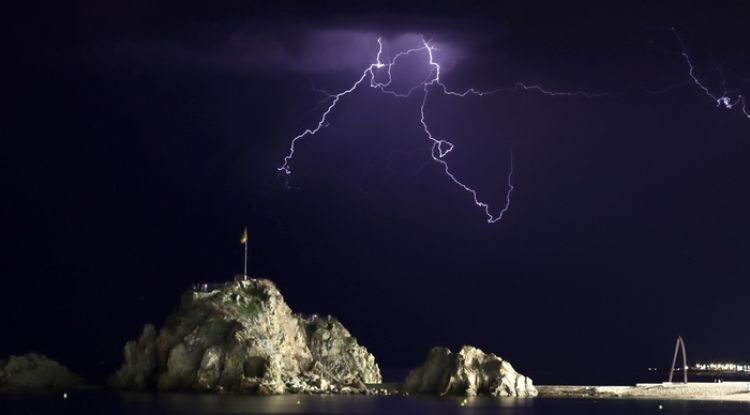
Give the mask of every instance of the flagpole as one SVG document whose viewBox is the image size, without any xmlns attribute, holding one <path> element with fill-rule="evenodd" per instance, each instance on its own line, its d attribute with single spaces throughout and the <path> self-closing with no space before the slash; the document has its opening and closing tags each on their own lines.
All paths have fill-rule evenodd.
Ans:
<svg viewBox="0 0 750 415">
<path fill-rule="evenodd" d="M 244 246 L 244 277 L 247 278 L 247 271 L 248 253 L 248 243 L 249 242 L 245 241 Z"/>
<path fill-rule="evenodd" d="M 243 278 L 245 280 L 247 280 L 248 256 L 248 232 L 247 227 L 245 227 L 242 234 L 241 241 L 241 242 L 244 246 L 244 257 Z"/>
</svg>

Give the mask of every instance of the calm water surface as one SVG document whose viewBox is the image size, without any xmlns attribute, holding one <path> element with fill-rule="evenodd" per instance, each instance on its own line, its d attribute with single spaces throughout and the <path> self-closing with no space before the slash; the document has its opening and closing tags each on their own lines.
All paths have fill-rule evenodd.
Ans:
<svg viewBox="0 0 750 415">
<path fill-rule="evenodd" d="M 80 414 L 84 415 L 117 414 L 311 414 L 358 414 L 429 415 L 447 414 L 574 415 L 603 414 L 607 415 L 648 414 L 730 415 L 750 414 L 750 404 L 733 402 L 713 402 L 691 401 L 549 399 L 476 398 L 468 400 L 466 406 L 461 406 L 461 399 L 446 399 L 392 396 L 388 397 L 366 396 L 281 396 L 268 397 L 193 395 L 180 394 L 89 393 L 73 392 L 64 400 L 61 394 L 49 395 L 0 395 L 0 414 Z"/>
</svg>

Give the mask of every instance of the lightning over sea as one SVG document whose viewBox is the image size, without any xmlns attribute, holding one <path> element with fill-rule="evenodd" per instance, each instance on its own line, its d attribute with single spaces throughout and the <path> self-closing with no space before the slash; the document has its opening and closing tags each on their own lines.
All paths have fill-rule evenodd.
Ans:
<svg viewBox="0 0 750 415">
<path fill-rule="evenodd" d="M 313 127 L 308 128 L 292 138 L 288 152 L 277 170 L 288 177 L 292 172 L 291 164 L 293 160 L 300 140 L 316 135 L 329 125 L 328 118 L 346 96 L 363 87 L 369 87 L 397 99 L 410 97 L 416 94 L 421 94 L 418 122 L 430 146 L 430 154 L 432 161 L 438 164 L 447 178 L 460 190 L 469 194 L 473 202 L 484 214 L 487 222 L 491 224 L 501 221 L 509 210 L 511 205 L 511 195 L 513 191 L 514 158 L 512 145 L 508 155 L 507 180 L 501 185 L 505 191 L 504 203 L 492 207 L 481 194 L 479 190 L 455 174 L 449 163 L 450 154 L 456 148 L 453 142 L 434 133 L 429 124 L 428 104 L 433 93 L 455 98 L 482 97 L 502 92 L 525 92 L 541 94 L 547 96 L 589 99 L 620 96 L 625 92 L 611 93 L 594 93 L 582 91 L 553 91 L 539 85 L 517 82 L 512 87 L 487 90 L 479 90 L 472 88 L 461 91 L 452 90 L 441 80 L 441 64 L 436 61 L 434 53 L 439 47 L 422 37 L 414 47 L 398 51 L 389 61 L 384 58 L 384 39 L 380 37 L 376 39 L 377 49 L 375 60 L 364 69 L 359 77 L 349 88 L 334 94 L 317 89 L 327 97 L 320 103 L 325 109 Z M 681 55 L 687 64 L 690 83 L 696 86 L 720 107 L 727 109 L 739 108 L 742 113 L 750 119 L 745 97 L 741 94 L 732 95 L 726 89 L 720 94 L 713 93 L 698 77 L 683 40 L 679 33 L 673 28 L 671 29 L 681 48 Z M 411 55 L 419 56 L 430 69 L 427 77 L 403 93 L 393 89 L 392 68 L 398 65 L 400 60 Z M 645 91 L 650 94 L 662 94 L 686 83 L 680 83 L 657 91 Z"/>
<path fill-rule="evenodd" d="M 471 88 L 461 92 L 450 90 L 441 80 L 441 65 L 436 61 L 433 53 L 438 48 L 422 37 L 421 44 L 413 48 L 400 51 L 389 61 L 384 62 L 383 55 L 384 42 L 382 38 L 377 39 L 378 48 L 375 61 L 368 66 L 350 88 L 336 94 L 328 94 L 329 103 L 314 127 L 306 129 L 291 140 L 289 151 L 278 170 L 286 175 L 292 175 L 291 163 L 295 153 L 297 142 L 306 137 L 315 135 L 328 125 L 328 117 L 344 97 L 365 85 L 397 98 L 407 98 L 416 93 L 422 93 L 419 120 L 426 138 L 431 143 L 431 159 L 440 165 L 443 171 L 453 184 L 470 195 L 475 205 L 483 211 L 489 224 L 500 221 L 510 208 L 511 194 L 514 189 L 513 182 L 513 154 L 511 149 L 509 156 L 509 165 L 507 176 L 505 202 L 502 206 L 494 207 L 482 199 L 478 190 L 461 180 L 450 168 L 448 161 L 449 154 L 454 150 L 455 146 L 450 140 L 438 137 L 431 131 L 428 120 L 427 109 L 430 95 L 437 93 L 460 98 L 471 96 L 480 97 L 497 93 L 508 89 L 498 89 L 482 91 Z M 401 59 L 412 54 L 422 54 L 426 65 L 430 67 L 429 75 L 421 82 L 405 92 L 398 92 L 390 88 L 393 81 L 391 70 Z M 593 94 L 579 91 L 573 92 L 563 92 L 549 91 L 537 85 L 518 83 L 510 90 L 515 91 L 529 91 L 551 96 L 561 96 L 591 98 L 605 94 Z M 376 74 L 384 74 L 385 81 L 376 81 Z"/>
</svg>

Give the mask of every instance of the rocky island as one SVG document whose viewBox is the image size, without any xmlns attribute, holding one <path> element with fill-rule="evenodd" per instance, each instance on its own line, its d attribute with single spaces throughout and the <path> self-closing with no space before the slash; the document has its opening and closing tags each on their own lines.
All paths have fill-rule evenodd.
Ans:
<svg viewBox="0 0 750 415">
<path fill-rule="evenodd" d="M 35 353 L 29 353 L 19 356 L 12 356 L 0 361 L 0 391 L 17 392 L 67 390 L 79 388 L 84 385 L 81 377 L 73 373 L 57 362 L 43 355 Z"/>
<path fill-rule="evenodd" d="M 372 354 L 333 316 L 294 314 L 272 281 L 261 279 L 241 279 L 213 286 L 202 285 L 184 293 L 180 305 L 168 318 L 160 331 L 150 324 L 145 325 L 139 338 L 125 343 L 124 364 L 109 378 L 109 385 L 117 389 L 143 391 L 170 391 L 272 395 L 291 393 L 322 394 L 381 394 L 401 393 L 405 395 L 521 397 L 617 399 L 630 398 L 749 400 L 750 382 L 638 384 L 634 386 L 605 386 L 535 385 L 530 378 L 516 371 L 508 361 L 472 346 L 462 346 L 456 353 L 445 347 L 433 347 L 422 365 L 412 370 L 402 384 L 383 384 L 380 370 Z M 0 360 L 0 392 L 68 391 L 85 388 L 82 378 L 57 362 L 40 354 L 29 353 Z"/>
<path fill-rule="evenodd" d="M 410 372 L 403 386 L 405 392 L 411 394 L 453 395 L 472 396 L 485 395 L 499 397 L 532 397 L 538 395 L 531 379 L 516 372 L 509 362 L 493 354 L 486 354 L 480 349 L 470 346 L 463 346 L 459 352 L 453 353 L 446 347 L 436 347 L 432 349 L 423 365 Z"/>
<path fill-rule="evenodd" d="M 305 316 L 293 313 L 274 284 L 266 279 L 239 279 L 210 289 L 190 290 L 183 295 L 180 307 L 169 316 L 163 328 L 157 332 L 154 326 L 147 324 L 139 338 L 124 345 L 124 364 L 110 379 L 109 384 L 118 389 L 144 390 L 250 393 L 264 395 L 291 393 L 367 393 L 366 384 L 382 383 L 382 376 L 374 358 L 338 320 L 330 316 Z"/>
<path fill-rule="evenodd" d="M 508 361 L 471 346 L 463 346 L 456 354 L 443 347 L 433 348 L 423 365 L 411 371 L 403 384 L 383 385 L 380 370 L 372 354 L 334 317 L 293 313 L 274 283 L 265 279 L 240 279 L 210 286 L 202 284 L 184 293 L 179 307 L 169 315 L 163 327 L 158 330 L 153 324 L 145 324 L 139 337 L 124 344 L 124 363 L 109 379 L 109 386 L 116 389 L 142 391 L 168 391 L 270 395 L 293 393 L 320 394 L 413 394 L 512 397 L 530 397 L 538 395 L 531 379 L 517 372 Z M 0 391 L 68 390 L 83 386 L 83 380 L 56 362 L 41 355 L 31 353 L 0 360 Z"/>
</svg>

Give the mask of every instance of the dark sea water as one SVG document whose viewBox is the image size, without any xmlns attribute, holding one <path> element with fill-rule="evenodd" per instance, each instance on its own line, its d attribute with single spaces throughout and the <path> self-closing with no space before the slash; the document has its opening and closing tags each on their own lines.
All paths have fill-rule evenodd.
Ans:
<svg viewBox="0 0 750 415">
<path fill-rule="evenodd" d="M 584 415 L 591 414 L 621 415 L 632 414 L 660 414 L 721 415 L 750 414 L 750 404 L 737 402 L 686 401 L 656 400 L 601 400 L 536 398 L 532 399 L 490 398 L 485 397 L 468 399 L 464 407 L 460 398 L 433 398 L 390 396 L 277 396 L 272 397 L 165 394 L 114 393 L 102 392 L 73 392 L 64 400 L 62 394 L 26 395 L 0 395 L 0 415 L 24 414 L 80 414 L 84 415 L 125 414 L 361 414 L 425 415 L 456 414 Z"/>
</svg>

